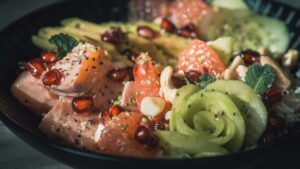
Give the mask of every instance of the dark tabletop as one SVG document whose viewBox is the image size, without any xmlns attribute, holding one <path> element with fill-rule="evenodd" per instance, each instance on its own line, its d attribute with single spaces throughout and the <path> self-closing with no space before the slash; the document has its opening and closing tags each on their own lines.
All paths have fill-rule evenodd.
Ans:
<svg viewBox="0 0 300 169">
<path fill-rule="evenodd" d="M 66 166 L 40 153 L 27 145 L 8 130 L 0 121 L 0 169 L 70 169 Z M 63 0 L 0 0 L 0 30 L 11 22 L 24 15 L 43 6 L 57 2 Z M 300 8 L 300 0 L 275 0 L 277 1 L 281 1 L 285 3 L 289 3 Z"/>
</svg>

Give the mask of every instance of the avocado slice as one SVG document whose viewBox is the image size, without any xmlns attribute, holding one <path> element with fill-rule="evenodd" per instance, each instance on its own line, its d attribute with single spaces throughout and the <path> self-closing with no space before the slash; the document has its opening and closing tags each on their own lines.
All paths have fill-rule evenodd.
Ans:
<svg viewBox="0 0 300 169">
<path fill-rule="evenodd" d="M 266 128 L 267 122 L 267 111 L 259 95 L 256 94 L 252 88 L 241 81 L 233 80 L 217 80 L 217 81 L 208 85 L 206 89 L 210 91 L 212 90 L 222 92 L 227 94 L 236 104 L 239 108 L 244 114 L 246 124 L 245 147 L 249 147 L 255 144 Z"/>
</svg>

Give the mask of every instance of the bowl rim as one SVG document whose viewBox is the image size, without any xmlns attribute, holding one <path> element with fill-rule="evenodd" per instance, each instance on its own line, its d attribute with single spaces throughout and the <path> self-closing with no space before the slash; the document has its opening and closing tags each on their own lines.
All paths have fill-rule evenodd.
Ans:
<svg viewBox="0 0 300 169">
<path fill-rule="evenodd" d="M 23 127 L 17 123 L 8 116 L 9 112 L 4 112 L 0 106 L 0 119 L 6 127 L 16 135 L 20 139 L 25 142 L 32 147 L 37 151 L 41 151 L 30 144 L 21 137 L 19 136 L 19 132 L 28 137 L 32 137 L 38 141 L 44 144 L 50 148 L 54 148 L 60 150 L 79 156 L 91 158 L 95 159 L 112 161 L 125 162 L 135 162 L 136 160 L 148 162 L 181 162 L 194 161 L 209 160 L 226 159 L 235 158 L 242 155 L 243 156 L 249 154 L 258 152 L 262 150 L 270 150 L 277 146 L 284 145 L 297 136 L 300 136 L 300 132 L 296 132 L 283 137 L 279 142 L 274 143 L 256 147 L 252 149 L 244 150 L 237 152 L 231 153 L 224 155 L 210 157 L 192 158 L 146 158 L 130 157 L 97 153 L 81 149 L 67 145 L 57 141 L 52 140 L 46 136 L 29 130 Z M 70 0 L 62 0 L 49 5 L 44 6 L 34 10 L 14 20 L 0 30 L 0 36 L 7 31 L 12 27 L 20 23 L 25 20 L 31 16 L 36 15 L 44 11 L 45 9 L 61 5 L 70 2 Z M 277 5 L 282 6 L 285 8 L 290 8 L 296 11 L 300 12 L 300 9 L 291 6 L 283 3 L 269 0 L 265 0 L 266 2 L 270 2 Z M 41 152 L 45 155 L 47 153 Z M 71 1 L 76 3 L 76 1 Z"/>
</svg>

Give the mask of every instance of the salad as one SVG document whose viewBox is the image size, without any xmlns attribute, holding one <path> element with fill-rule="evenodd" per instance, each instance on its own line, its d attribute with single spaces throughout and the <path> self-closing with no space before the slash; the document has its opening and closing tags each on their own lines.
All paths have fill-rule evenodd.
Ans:
<svg viewBox="0 0 300 169">
<path fill-rule="evenodd" d="M 95 23 L 79 18 L 67 18 L 61 22 L 61 26 L 41 28 L 37 34 L 32 36 L 32 42 L 42 50 L 41 56 L 27 62 L 24 69 L 12 86 L 11 90 L 14 96 L 22 103 L 42 117 L 39 129 L 50 138 L 63 142 L 68 145 L 89 151 L 113 155 L 143 158 L 188 158 L 218 156 L 255 148 L 260 145 L 274 143 L 292 130 L 300 120 L 300 72 L 297 65 L 299 55 L 297 50 L 288 48 L 290 41 L 288 28 L 283 21 L 258 15 L 251 11 L 243 0 L 214 0 L 209 4 L 201 0 L 176 0 L 171 2 L 163 1 L 156 7 L 152 18 L 133 10 L 129 23 L 119 22 Z M 133 5 L 139 1 L 131 1 Z"/>
</svg>

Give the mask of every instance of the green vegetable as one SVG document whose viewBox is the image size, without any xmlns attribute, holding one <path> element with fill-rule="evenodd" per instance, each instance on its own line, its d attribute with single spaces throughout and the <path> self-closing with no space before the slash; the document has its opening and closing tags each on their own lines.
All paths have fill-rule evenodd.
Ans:
<svg viewBox="0 0 300 169">
<path fill-rule="evenodd" d="M 223 155 L 228 153 L 228 151 L 220 146 L 209 142 L 208 141 L 203 139 L 199 139 L 185 135 L 176 132 L 164 131 L 157 130 L 156 129 L 155 134 L 159 137 L 163 147 L 164 147 L 167 152 L 169 157 L 175 158 L 190 157 L 208 157 L 212 156 Z"/>
<path fill-rule="evenodd" d="M 209 84 L 215 81 L 216 79 L 209 75 L 209 74 L 205 74 L 200 77 L 200 81 L 198 85 L 202 88 L 204 88 Z"/>
<path fill-rule="evenodd" d="M 56 45 L 57 49 L 57 51 L 58 57 L 62 58 L 76 46 L 78 45 L 78 41 L 76 39 L 69 35 L 67 34 L 62 33 L 55 35 L 50 38 L 49 41 L 52 44 Z"/>
<path fill-rule="evenodd" d="M 196 138 L 200 140 L 205 140 L 211 143 L 226 147 L 229 151 L 234 152 L 238 151 L 241 147 L 244 141 L 245 130 L 245 126 L 243 117 L 241 113 L 230 97 L 220 92 L 215 92 L 204 90 L 199 90 L 199 88 L 194 85 L 188 85 L 179 89 L 175 98 L 174 102 L 174 106 L 172 110 L 172 114 L 170 124 L 170 130 L 191 137 Z M 180 103 L 178 105 L 175 103 Z"/>
<path fill-rule="evenodd" d="M 216 51 L 221 58 L 224 64 L 227 65 L 230 61 L 230 59 L 234 56 L 233 53 L 233 49 L 234 39 L 231 37 L 221 37 L 213 41 L 209 41 L 208 44 L 212 47 L 214 51 Z"/>
<path fill-rule="evenodd" d="M 245 120 L 246 126 L 246 132 L 244 145 L 247 147 L 250 147 L 257 143 L 257 141 L 265 130 L 267 123 L 267 111 L 259 95 L 257 95 L 253 89 L 242 81 L 234 80 L 217 80 L 216 82 L 212 83 L 207 86 L 206 90 L 211 91 L 218 91 L 223 93 L 227 95 L 234 101 L 235 105 L 237 105 L 239 109 L 243 114 Z"/>
<path fill-rule="evenodd" d="M 248 85 L 252 87 L 257 94 L 262 94 L 271 86 L 275 79 L 275 73 L 273 69 L 270 65 L 265 65 L 263 66 L 256 64 L 249 66 L 248 70 L 246 74 L 245 81 Z"/>
</svg>

